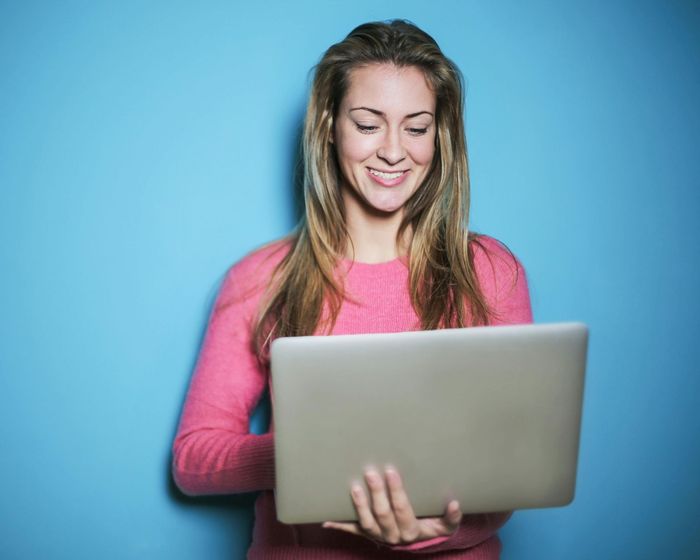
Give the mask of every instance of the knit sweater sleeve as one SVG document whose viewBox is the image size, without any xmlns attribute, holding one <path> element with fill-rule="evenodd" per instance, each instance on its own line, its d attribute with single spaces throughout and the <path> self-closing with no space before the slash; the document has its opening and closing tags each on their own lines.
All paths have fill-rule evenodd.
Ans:
<svg viewBox="0 0 700 560">
<path fill-rule="evenodd" d="M 492 313 L 491 325 L 524 324 L 533 322 L 528 286 L 525 271 L 518 259 L 497 241 L 489 237 L 481 236 L 478 243 L 473 244 L 475 271 L 484 297 Z M 492 537 L 509 518 L 513 512 L 501 512 L 497 513 L 473 514 L 465 515 L 458 531 L 450 537 L 441 537 L 404 546 L 391 547 L 417 554 L 430 554 L 441 551 L 464 549 L 475 546 Z"/>
<path fill-rule="evenodd" d="M 225 277 L 211 315 L 184 406 L 178 431 L 174 442 L 172 470 L 175 482 L 183 492 L 190 495 L 235 493 L 271 489 L 274 485 L 273 434 L 255 435 L 249 432 L 249 418 L 268 384 L 267 370 L 260 366 L 251 348 L 251 325 L 263 286 L 255 284 L 269 277 L 270 267 L 268 261 L 262 264 L 260 255 L 253 254 L 232 267 Z"/>
</svg>

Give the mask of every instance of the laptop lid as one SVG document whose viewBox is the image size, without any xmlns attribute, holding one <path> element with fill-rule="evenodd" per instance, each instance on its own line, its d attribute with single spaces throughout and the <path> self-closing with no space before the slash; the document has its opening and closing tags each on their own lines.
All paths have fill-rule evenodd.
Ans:
<svg viewBox="0 0 700 560">
<path fill-rule="evenodd" d="M 457 498 L 465 514 L 566 505 L 574 498 L 588 332 L 586 326 L 578 323 L 485 327 L 385 334 L 300 337 L 275 339 L 271 348 L 272 391 L 275 438 L 277 515 L 285 524 L 357 519 L 348 492 L 353 481 L 361 481 L 365 467 L 393 464 L 400 472 L 417 516 L 442 515 L 447 501 Z"/>
</svg>

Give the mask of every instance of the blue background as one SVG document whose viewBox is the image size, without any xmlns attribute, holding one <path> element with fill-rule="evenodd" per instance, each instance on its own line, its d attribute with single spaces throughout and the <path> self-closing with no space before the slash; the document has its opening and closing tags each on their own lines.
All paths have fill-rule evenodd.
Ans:
<svg viewBox="0 0 700 560">
<path fill-rule="evenodd" d="M 700 501 L 699 265 L 700 157 L 700 4 L 692 1 L 452 2 L 345 0 L 334 2 L 1 2 L 0 7 L 0 475 L 0 537 L 3 558 L 234 558 L 242 556 L 250 536 L 251 496 L 187 500 L 174 489 L 168 475 L 169 449 L 210 306 L 226 267 L 253 248 L 286 233 L 294 224 L 292 177 L 310 70 L 325 49 L 360 22 L 395 17 L 410 18 L 431 33 L 462 69 L 467 83 L 467 125 L 473 186 L 472 227 L 504 240 L 527 266 L 537 321 L 584 320 L 591 326 L 591 341 L 577 497 L 571 507 L 517 513 L 503 531 L 504 559 L 695 558 L 700 556 L 696 506 Z"/>
</svg>

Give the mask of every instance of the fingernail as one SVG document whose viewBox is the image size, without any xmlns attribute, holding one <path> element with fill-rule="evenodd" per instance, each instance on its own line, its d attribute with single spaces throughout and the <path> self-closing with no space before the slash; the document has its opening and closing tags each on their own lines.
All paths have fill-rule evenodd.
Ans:
<svg viewBox="0 0 700 560">
<path fill-rule="evenodd" d="M 351 487 L 351 494 L 357 497 L 361 496 L 362 492 L 362 487 L 358 484 L 353 484 Z"/>
<path fill-rule="evenodd" d="M 365 472 L 365 477 L 368 483 L 371 484 L 378 484 L 380 481 L 380 477 L 378 473 L 373 470 L 369 470 Z"/>
<path fill-rule="evenodd" d="M 385 470 L 385 475 L 388 481 L 392 483 L 398 483 L 399 481 L 399 475 L 397 470 L 396 470 L 392 467 L 387 467 Z"/>
</svg>

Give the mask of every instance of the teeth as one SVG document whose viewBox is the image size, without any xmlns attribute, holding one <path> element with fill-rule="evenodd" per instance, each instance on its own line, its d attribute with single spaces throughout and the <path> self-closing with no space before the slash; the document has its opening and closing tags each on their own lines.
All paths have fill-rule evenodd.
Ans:
<svg viewBox="0 0 700 560">
<path fill-rule="evenodd" d="M 373 169 L 369 169 L 370 173 L 380 178 L 389 180 L 398 178 L 405 172 L 401 171 L 390 173 L 381 172 Z"/>
</svg>

